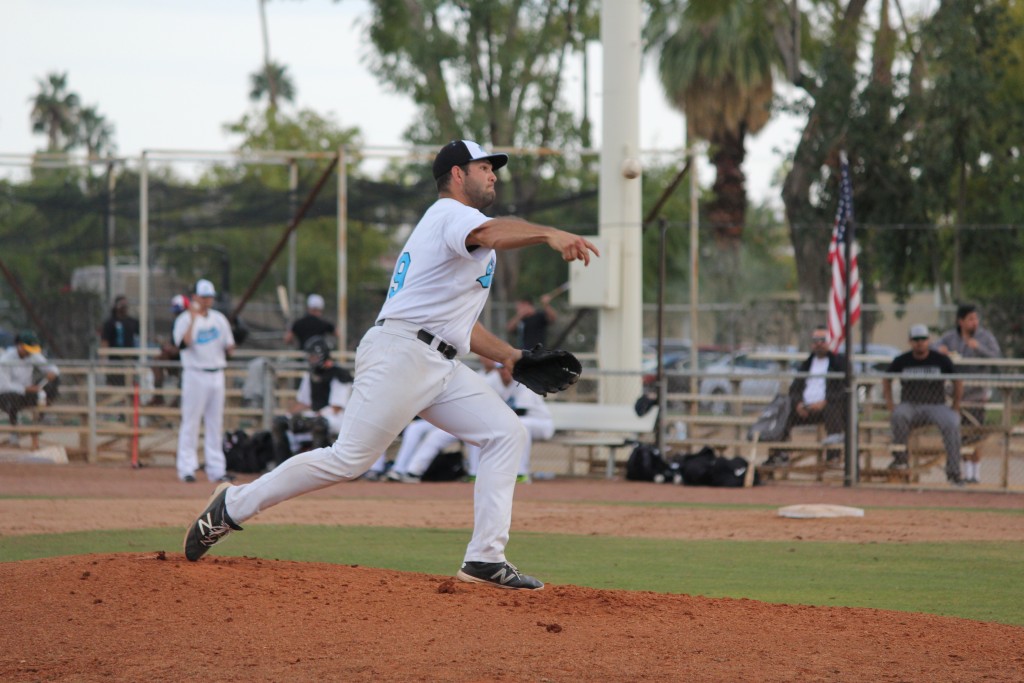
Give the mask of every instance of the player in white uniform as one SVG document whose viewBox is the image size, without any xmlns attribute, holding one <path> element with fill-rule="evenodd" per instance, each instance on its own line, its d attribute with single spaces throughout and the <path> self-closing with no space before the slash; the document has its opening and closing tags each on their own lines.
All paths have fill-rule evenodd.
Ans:
<svg viewBox="0 0 1024 683">
<path fill-rule="evenodd" d="M 500 366 L 490 377 L 497 378 L 488 382 L 499 396 L 519 417 L 527 432 L 527 438 L 520 461 L 517 480 L 521 482 L 530 482 L 530 461 L 532 442 L 550 439 L 555 433 L 554 423 L 550 412 L 541 396 L 531 391 L 525 386 L 514 381 L 508 367 Z M 480 448 L 472 444 L 467 444 L 466 452 L 468 474 L 472 477 L 476 477 L 479 464 Z"/>
<path fill-rule="evenodd" d="M 181 420 L 176 461 L 178 479 L 187 482 L 196 482 L 195 474 L 198 468 L 197 447 L 200 419 L 204 426 L 204 450 L 205 472 L 210 481 L 230 481 L 234 478 L 227 474 L 225 456 L 223 452 L 223 417 L 225 397 L 225 371 L 227 358 L 234 349 L 235 343 L 230 324 L 223 314 L 213 309 L 215 288 L 209 280 L 202 279 L 197 282 L 189 309 L 179 315 L 173 326 L 173 341 L 180 349 L 180 358 L 182 367 Z"/>
<path fill-rule="evenodd" d="M 416 414 L 465 441 L 482 446 L 474 497 L 474 528 L 457 579 L 509 588 L 538 589 L 544 584 L 507 563 L 504 552 L 509 535 L 515 480 L 526 433 L 518 418 L 478 374 L 455 358 L 471 351 L 513 368 L 523 353 L 484 328 L 478 319 L 490 290 L 496 264 L 496 251 L 545 243 L 568 261 L 588 261 L 598 248 L 581 236 L 514 218 L 490 218 L 480 212 L 495 200 L 496 170 L 507 163 L 507 154 L 488 154 L 475 142 L 459 140 L 442 147 L 432 165 L 439 196 L 412 232 L 397 261 L 386 300 L 375 325 L 366 332 L 357 348 L 354 385 L 339 438 L 332 446 L 300 454 L 247 485 L 219 487 L 200 516 L 188 528 L 184 544 L 186 557 L 194 562 L 225 535 L 262 510 L 302 494 L 361 476 Z"/>
</svg>

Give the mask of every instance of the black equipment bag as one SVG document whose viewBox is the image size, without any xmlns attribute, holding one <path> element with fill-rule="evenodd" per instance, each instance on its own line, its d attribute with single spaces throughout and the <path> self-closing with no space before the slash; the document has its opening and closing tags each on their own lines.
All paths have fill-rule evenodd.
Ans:
<svg viewBox="0 0 1024 683">
<path fill-rule="evenodd" d="M 433 460 L 421 477 L 422 482 L 434 482 L 455 481 L 459 480 L 467 474 L 463 466 L 463 457 L 462 450 L 456 451 L 441 451 Z"/>
<path fill-rule="evenodd" d="M 251 437 L 241 430 L 225 433 L 224 448 L 227 470 L 239 473 L 260 473 L 264 471 L 269 463 L 275 461 L 275 452 L 273 438 L 269 431 L 257 431 Z"/>
<path fill-rule="evenodd" d="M 626 479 L 634 481 L 645 481 L 652 482 L 661 474 L 661 481 L 667 479 L 671 480 L 670 468 L 662 456 L 658 448 L 652 444 L 641 443 L 634 448 L 629 457 L 626 466 Z"/>
</svg>

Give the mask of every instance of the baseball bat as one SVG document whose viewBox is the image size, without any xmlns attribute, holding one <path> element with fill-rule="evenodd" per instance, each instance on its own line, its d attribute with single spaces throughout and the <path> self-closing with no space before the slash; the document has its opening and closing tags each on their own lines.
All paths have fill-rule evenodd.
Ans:
<svg viewBox="0 0 1024 683">
<path fill-rule="evenodd" d="M 570 283 L 571 282 L 567 281 L 547 293 L 547 296 L 553 299 L 566 292 L 570 287 Z"/>
<path fill-rule="evenodd" d="M 287 321 L 291 319 L 290 304 L 287 291 L 284 285 L 278 285 L 277 290 L 278 302 L 284 317 Z"/>
<path fill-rule="evenodd" d="M 754 484 L 758 442 L 760 434 L 755 432 L 747 470 L 744 477 L 743 487 L 747 488 L 750 487 Z"/>
</svg>

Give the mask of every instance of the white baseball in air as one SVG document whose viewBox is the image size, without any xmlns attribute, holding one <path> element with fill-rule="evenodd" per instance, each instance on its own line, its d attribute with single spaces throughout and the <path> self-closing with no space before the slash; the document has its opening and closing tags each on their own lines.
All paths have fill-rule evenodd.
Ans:
<svg viewBox="0 0 1024 683">
<path fill-rule="evenodd" d="M 642 166 L 639 160 L 631 157 L 624 160 L 621 165 L 621 172 L 624 178 L 629 179 L 634 179 L 641 175 L 642 170 Z"/>
</svg>

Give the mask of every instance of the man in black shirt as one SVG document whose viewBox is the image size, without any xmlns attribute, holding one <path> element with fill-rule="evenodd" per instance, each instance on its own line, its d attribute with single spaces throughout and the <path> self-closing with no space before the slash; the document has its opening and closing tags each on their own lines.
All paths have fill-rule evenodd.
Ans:
<svg viewBox="0 0 1024 683">
<path fill-rule="evenodd" d="M 529 299 L 521 299 L 516 302 L 516 315 L 507 323 L 507 331 L 516 335 L 513 343 L 522 349 L 532 349 L 538 344 L 546 344 L 547 331 L 550 323 L 554 322 L 557 318 L 557 314 L 550 305 L 551 297 L 548 293 L 540 297 L 541 310 L 537 309 Z"/>
<path fill-rule="evenodd" d="M 945 376 L 955 374 L 955 367 L 950 357 L 929 348 L 930 333 L 924 324 L 910 327 L 911 350 L 895 358 L 885 372 L 892 374 L 900 374 L 908 378 L 901 380 L 901 403 L 894 405 L 891 377 L 883 380 L 884 395 L 887 407 L 890 411 L 894 446 L 903 447 L 897 450 L 890 469 L 906 469 L 908 465 L 905 448 L 911 428 L 933 423 L 941 432 L 947 456 L 946 471 L 948 482 L 958 486 L 963 484 L 960 471 L 961 461 L 960 407 L 963 391 L 963 381 L 953 380 L 952 408 L 946 405 Z"/>
<path fill-rule="evenodd" d="M 104 348 L 133 348 L 138 346 L 139 330 L 139 324 L 138 320 L 129 315 L 129 302 L 125 296 L 117 296 L 113 305 L 110 316 L 102 325 L 100 345 Z M 107 377 L 107 384 L 113 386 L 125 386 L 125 376 L 121 373 L 110 373 Z M 119 354 L 115 355 L 111 354 L 107 359 L 117 361 L 132 357 Z"/>
<path fill-rule="evenodd" d="M 283 338 L 286 343 L 296 342 L 300 350 L 305 348 L 305 344 L 310 338 L 318 336 L 326 337 L 335 335 L 335 325 L 322 317 L 325 304 L 323 297 L 317 294 L 310 294 L 307 299 L 307 314 L 294 322 Z"/>
</svg>

